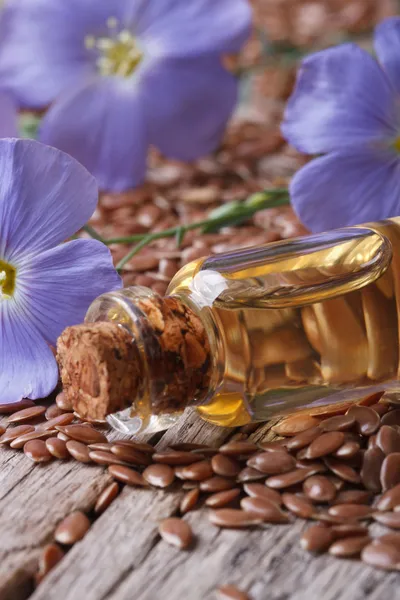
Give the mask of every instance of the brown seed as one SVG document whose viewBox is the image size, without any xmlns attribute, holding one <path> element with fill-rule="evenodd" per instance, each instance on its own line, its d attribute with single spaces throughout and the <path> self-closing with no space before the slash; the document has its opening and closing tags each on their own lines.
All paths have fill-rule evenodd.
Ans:
<svg viewBox="0 0 400 600">
<path fill-rule="evenodd" d="M 89 444 L 101 442 L 107 442 L 107 438 L 104 434 L 93 427 L 87 425 L 75 424 L 64 426 L 56 426 L 55 428 L 65 434 L 72 439 L 79 441 L 88 445 Z"/>
<path fill-rule="evenodd" d="M 70 455 L 66 447 L 66 442 L 55 437 L 52 437 L 47 439 L 45 443 L 47 448 L 51 455 L 58 459 L 63 460 L 67 459 Z"/>
<path fill-rule="evenodd" d="M 361 504 L 338 504 L 333 506 L 328 509 L 328 513 L 331 515 L 336 516 L 347 519 L 364 519 L 369 517 L 373 513 L 371 507 Z"/>
<path fill-rule="evenodd" d="M 282 511 L 276 503 L 260 496 L 256 497 L 246 497 L 241 500 L 241 508 L 246 512 L 260 518 L 265 522 L 272 523 L 288 523 L 289 521 L 288 515 Z"/>
<path fill-rule="evenodd" d="M 359 433 L 365 436 L 373 435 L 378 429 L 380 424 L 380 416 L 374 410 L 367 406 L 352 405 L 346 414 L 351 416 L 355 419 Z"/>
<path fill-rule="evenodd" d="M 359 490 L 346 490 L 339 492 L 332 504 L 369 504 L 371 498 L 371 494 L 369 491 Z"/>
<path fill-rule="evenodd" d="M 343 539 L 337 541 L 332 544 L 329 549 L 329 555 L 345 558 L 351 558 L 357 556 L 359 556 L 363 548 L 369 544 L 371 540 L 369 536 L 356 536 L 352 537 L 347 537 Z"/>
<path fill-rule="evenodd" d="M 22 435 L 16 438 L 10 443 L 10 447 L 14 449 L 20 449 L 29 441 L 35 439 L 45 439 L 49 437 L 54 437 L 54 431 L 40 431 L 37 429 L 33 431 Z"/>
<path fill-rule="evenodd" d="M 250 600 L 249 596 L 234 585 L 225 585 L 217 588 L 216 591 L 216 596 L 217 600 Z"/>
<path fill-rule="evenodd" d="M 304 448 L 312 442 L 321 435 L 321 429 L 319 426 L 315 426 L 308 429 L 295 436 L 286 441 L 285 446 L 288 450 L 299 450 Z"/>
<path fill-rule="evenodd" d="M 200 493 L 199 487 L 197 487 L 191 490 L 190 490 L 185 494 L 180 503 L 180 514 L 184 514 L 190 511 L 194 508 L 198 501 Z"/>
<path fill-rule="evenodd" d="M 358 522 L 353 518 L 347 518 L 330 514 L 324 511 L 314 514 L 313 518 L 326 524 L 333 525 L 352 524 Z"/>
<path fill-rule="evenodd" d="M 376 512 L 372 514 L 374 520 L 390 528 L 395 529 L 400 529 L 400 512 Z"/>
<path fill-rule="evenodd" d="M 131 486 L 147 487 L 148 484 L 141 474 L 128 467 L 120 465 L 110 465 L 108 468 L 108 473 L 115 479 L 121 482 Z"/>
<path fill-rule="evenodd" d="M 340 415 L 331 417 L 325 420 L 320 424 L 320 428 L 325 432 L 340 431 L 346 431 L 352 428 L 355 423 L 355 417 L 349 413 L 345 415 Z"/>
<path fill-rule="evenodd" d="M 218 451 L 222 454 L 230 456 L 235 456 L 248 455 L 253 453 L 257 451 L 258 449 L 257 445 L 251 442 L 247 441 L 231 441 L 226 444 L 220 447 Z"/>
<path fill-rule="evenodd" d="M 113 482 L 103 490 L 97 499 L 94 509 L 95 514 L 98 515 L 102 514 L 110 505 L 117 496 L 119 492 L 119 487 L 117 483 Z"/>
<path fill-rule="evenodd" d="M 185 549 L 191 544 L 193 537 L 192 529 L 187 522 L 179 518 L 173 517 L 162 520 L 159 526 L 159 535 L 169 544 L 177 547 L 180 549 Z"/>
<path fill-rule="evenodd" d="M 175 478 L 175 473 L 173 468 L 168 465 L 164 464 L 152 464 L 146 468 L 143 472 L 143 478 L 150 484 L 156 487 L 165 488 L 172 484 Z"/>
<path fill-rule="evenodd" d="M 252 456 L 247 462 L 248 466 L 256 469 L 268 475 L 281 474 L 293 470 L 295 467 L 296 463 L 295 459 L 286 452 L 282 450 L 281 452 L 266 452 Z"/>
<path fill-rule="evenodd" d="M 184 465 L 190 465 L 194 463 L 202 461 L 204 457 L 201 456 L 201 454 L 195 454 L 191 452 L 177 451 L 170 451 L 172 452 L 157 453 L 153 454 L 152 458 L 154 462 L 165 464 L 172 466 Z"/>
<path fill-rule="evenodd" d="M 276 425 L 272 427 L 272 431 L 279 435 L 284 436 L 294 436 L 310 428 L 318 425 L 319 423 L 318 419 L 308 415 L 304 414 L 297 414 L 286 418 Z"/>
<path fill-rule="evenodd" d="M 239 474 L 241 470 L 241 466 L 235 459 L 225 455 L 218 453 L 211 458 L 211 465 L 212 469 L 216 475 L 227 477 L 235 477 Z"/>
<path fill-rule="evenodd" d="M 7 423 L 23 423 L 29 421 L 38 417 L 42 415 L 46 412 L 46 407 L 40 405 L 36 405 L 21 410 L 12 414 L 12 415 L 7 418 Z"/>
<path fill-rule="evenodd" d="M 71 456 L 76 460 L 83 463 L 88 463 L 92 462 L 89 454 L 89 450 L 87 446 L 81 442 L 73 440 L 68 440 L 66 443 L 66 447 Z"/>
<path fill-rule="evenodd" d="M 274 502 L 279 506 L 282 504 L 282 499 L 280 493 L 275 490 L 271 489 L 267 487 L 263 484 L 257 483 L 245 483 L 243 486 L 244 491 L 251 497 L 262 497 Z"/>
<path fill-rule="evenodd" d="M 380 476 L 380 480 L 384 491 L 394 488 L 398 484 L 400 484 L 400 453 L 396 452 L 389 455 L 384 459 L 381 467 Z"/>
<path fill-rule="evenodd" d="M 263 519 L 257 517 L 247 512 L 237 509 L 224 508 L 210 511 L 209 516 L 210 522 L 215 525 L 224 528 L 240 528 L 252 526 L 262 523 Z"/>
<path fill-rule="evenodd" d="M 90 444 L 87 446 L 88 450 L 92 451 L 93 450 L 100 450 L 110 452 L 113 446 L 113 444 L 108 442 L 106 443 L 98 443 Z"/>
<path fill-rule="evenodd" d="M 202 444 L 193 443 L 185 442 L 181 442 L 183 443 L 171 444 L 170 443 L 169 448 L 176 451 L 182 451 L 187 452 L 185 451 L 202 450 L 210 450 L 211 448 L 209 446 Z M 218 452 L 218 449 L 211 449 L 217 452 Z"/>
<path fill-rule="evenodd" d="M 283 451 L 284 447 L 284 446 L 287 442 L 287 440 L 277 440 L 279 441 L 267 442 L 262 442 L 259 444 L 259 448 L 267 452 Z"/>
<path fill-rule="evenodd" d="M 220 492 L 234 488 L 236 484 L 235 480 L 225 478 L 220 476 L 215 476 L 208 479 L 204 480 L 200 482 L 200 490 L 207 493 L 215 493 Z"/>
<path fill-rule="evenodd" d="M 284 505 L 289 511 L 298 516 L 304 519 L 308 519 L 311 518 L 315 511 L 315 509 L 311 502 L 305 498 L 295 494 L 287 493 L 282 494 L 282 500 Z"/>
<path fill-rule="evenodd" d="M 89 451 L 89 458 L 97 464 L 102 465 L 124 465 L 129 466 L 125 462 L 110 452 L 99 450 Z"/>
<path fill-rule="evenodd" d="M 354 523 L 335 525 L 331 528 L 334 535 L 335 539 L 341 539 L 347 537 L 356 537 L 368 535 L 368 528 L 356 522 Z"/>
<path fill-rule="evenodd" d="M 340 478 L 351 483 L 360 483 L 361 479 L 359 474 L 350 466 L 338 460 L 329 457 L 324 459 L 325 463 L 332 472 Z"/>
<path fill-rule="evenodd" d="M 58 432 L 57 434 L 57 438 L 62 440 L 66 442 L 70 440 L 71 438 L 68 437 L 68 436 L 61 432 Z"/>
<path fill-rule="evenodd" d="M 58 404 L 52 404 L 46 409 L 45 416 L 46 419 L 49 420 L 59 416 L 64 413 L 63 412 L 60 408 L 56 405 Z"/>
<path fill-rule="evenodd" d="M 144 453 L 127 446 L 112 445 L 110 449 L 112 453 L 121 460 L 127 463 L 133 464 L 141 466 L 146 466 L 151 464 L 151 457 L 148 453 Z"/>
<path fill-rule="evenodd" d="M 56 397 L 56 403 L 59 408 L 66 411 L 72 411 L 73 407 L 70 401 L 63 392 L 60 392 Z"/>
<path fill-rule="evenodd" d="M 39 559 L 38 572 L 35 577 L 36 583 L 40 583 L 44 578 L 58 563 L 63 558 L 65 554 L 57 544 L 51 543 L 53 544 L 47 544 L 43 549 Z"/>
<path fill-rule="evenodd" d="M 396 506 L 400 505 L 400 483 L 391 489 L 384 493 L 377 503 L 377 509 L 384 511 L 389 510 L 393 510 Z"/>
<path fill-rule="evenodd" d="M 309 476 L 314 473 L 313 471 L 305 468 L 300 468 L 280 475 L 276 475 L 268 478 L 265 483 L 269 487 L 276 489 L 283 489 L 303 482 Z"/>
<path fill-rule="evenodd" d="M 213 494 L 206 499 L 205 505 L 214 508 L 220 508 L 225 506 L 238 497 L 241 491 L 240 488 L 233 488 L 233 489 L 220 492 Z"/>
<path fill-rule="evenodd" d="M 185 479 L 196 481 L 202 481 L 209 478 L 213 476 L 213 470 L 210 462 L 206 460 L 199 461 L 200 462 L 184 467 L 182 472 Z"/>
<path fill-rule="evenodd" d="M 334 454 L 335 457 L 345 459 L 353 457 L 359 452 L 360 448 L 360 444 L 356 442 L 352 441 L 348 441 L 348 442 L 345 441 L 344 443 Z"/>
<path fill-rule="evenodd" d="M 333 483 L 326 477 L 322 475 L 313 475 L 304 481 L 303 486 L 303 490 L 307 497 L 314 501 L 321 502 L 328 502 L 334 499 L 336 495 L 337 491 Z"/>
<path fill-rule="evenodd" d="M 361 557 L 362 561 L 371 566 L 387 570 L 393 570 L 397 571 L 400 570 L 400 551 L 392 545 L 375 540 L 374 542 L 369 544 L 362 550 Z"/>
<path fill-rule="evenodd" d="M 388 544 L 393 546 L 400 551 L 400 534 L 398 533 L 387 533 L 373 540 L 373 543 L 381 543 Z"/>
<path fill-rule="evenodd" d="M 74 417 L 73 413 L 66 412 L 45 422 L 38 425 L 37 429 L 41 430 L 45 430 L 54 429 L 58 426 L 63 426 L 71 424 L 75 417 Z"/>
<path fill-rule="evenodd" d="M 82 539 L 89 529 L 91 524 L 87 516 L 82 511 L 75 511 L 62 520 L 57 527 L 54 534 L 54 539 L 61 544 L 71 545 Z"/>
<path fill-rule="evenodd" d="M 265 474 L 251 467 L 244 467 L 246 468 L 242 469 L 237 478 L 238 483 L 239 482 L 245 482 L 256 481 L 265 479 Z"/>
<path fill-rule="evenodd" d="M 312 470 L 312 474 L 316 474 L 323 473 L 327 471 L 327 468 L 323 462 L 318 460 L 314 461 L 307 460 L 301 461 L 303 460 L 296 460 L 296 467 L 299 468 L 305 468 L 309 470 L 311 475 Z"/>
<path fill-rule="evenodd" d="M 133 448 L 133 449 L 147 454 L 151 454 L 151 455 L 155 453 L 155 448 L 151 445 L 147 443 L 141 442 L 135 442 L 131 440 L 116 440 L 113 445 L 123 446 Z"/>
<path fill-rule="evenodd" d="M 375 493 L 379 493 L 382 489 L 380 477 L 382 464 L 384 460 L 385 456 L 381 449 L 377 447 L 373 447 L 366 450 L 364 454 L 362 467 L 360 473 L 362 482 L 366 489 Z"/>
<path fill-rule="evenodd" d="M 305 550 L 311 552 L 320 553 L 325 552 L 334 541 L 334 536 L 331 529 L 323 525 L 317 524 L 319 525 L 313 525 L 306 530 L 301 537 L 300 542 L 301 547 Z"/>
<path fill-rule="evenodd" d="M 381 421 L 382 425 L 390 425 L 388 426 L 400 425 L 400 409 L 396 409 L 388 412 L 382 417 Z"/>
<path fill-rule="evenodd" d="M 337 450 L 343 443 L 345 438 L 343 432 L 335 431 L 330 431 L 332 432 L 323 433 L 312 442 L 308 448 L 306 454 L 306 458 L 313 459 L 325 456 Z"/>
<path fill-rule="evenodd" d="M 387 455 L 400 452 L 400 434 L 392 427 L 387 425 L 383 425 L 377 434 L 376 443 L 381 450 Z"/>
<path fill-rule="evenodd" d="M 22 410 L 28 408 L 35 406 L 35 402 L 25 399 L 27 400 L 22 400 L 18 402 L 12 403 L 1 403 L 0 406 L 0 414 L 11 414 Z"/>
<path fill-rule="evenodd" d="M 50 461 L 53 457 L 47 448 L 45 442 L 39 439 L 36 439 L 26 442 L 23 448 L 24 454 L 34 462 L 38 463 L 42 463 Z"/>
</svg>

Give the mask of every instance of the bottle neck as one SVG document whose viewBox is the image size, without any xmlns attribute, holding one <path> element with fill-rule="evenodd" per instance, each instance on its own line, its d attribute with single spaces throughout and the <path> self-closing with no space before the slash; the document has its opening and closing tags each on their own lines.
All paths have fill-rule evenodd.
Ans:
<svg viewBox="0 0 400 600">
<path fill-rule="evenodd" d="M 172 416 L 181 414 L 187 406 L 200 403 L 208 396 L 212 369 L 211 351 L 206 331 L 201 319 L 187 306 L 176 297 L 162 298 L 151 290 L 138 286 L 103 295 L 96 299 L 89 309 L 84 324 L 69 328 L 61 336 L 58 345 L 58 353 L 65 393 L 69 396 L 77 412 L 83 417 L 98 420 L 111 419 L 124 421 L 128 424 L 126 432 L 148 429 L 148 424 L 155 419 L 159 421 L 155 428 L 160 429 L 160 418 L 164 427 L 170 423 Z"/>
</svg>

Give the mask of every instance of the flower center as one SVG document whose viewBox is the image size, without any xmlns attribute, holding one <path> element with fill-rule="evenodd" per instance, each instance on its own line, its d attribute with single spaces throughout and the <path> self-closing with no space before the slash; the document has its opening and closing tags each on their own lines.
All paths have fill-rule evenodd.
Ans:
<svg viewBox="0 0 400 600">
<path fill-rule="evenodd" d="M 10 299 L 13 294 L 15 289 L 16 273 L 16 269 L 11 265 L 1 260 L 0 261 L 0 301 L 6 299 Z"/>
<path fill-rule="evenodd" d="M 109 35 L 102 37 L 86 36 L 85 40 L 85 44 L 88 49 L 95 49 L 98 53 L 98 57 L 96 62 L 100 75 L 107 76 L 115 75 L 126 78 L 133 74 L 136 68 L 143 58 L 143 54 L 139 47 L 135 38 L 127 29 L 119 29 L 119 24 L 117 19 L 112 17 L 107 20 L 107 24 Z"/>
<path fill-rule="evenodd" d="M 400 136 L 398 136 L 394 141 L 393 146 L 396 152 L 400 153 Z"/>
</svg>

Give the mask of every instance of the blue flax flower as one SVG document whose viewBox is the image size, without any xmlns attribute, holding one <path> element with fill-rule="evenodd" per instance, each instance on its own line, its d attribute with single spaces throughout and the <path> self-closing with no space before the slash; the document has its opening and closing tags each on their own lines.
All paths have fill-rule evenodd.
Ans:
<svg viewBox="0 0 400 600">
<path fill-rule="evenodd" d="M 11 90 L 21 107 L 40 108 L 52 104 L 44 119 L 40 134 L 41 141 L 70 153 L 95 175 L 101 188 L 119 191 L 141 183 L 145 173 L 147 149 L 151 144 L 171 158 L 191 160 L 212 150 L 217 146 L 236 101 L 237 81 L 221 64 L 221 54 L 238 52 L 250 32 L 251 13 L 247 0 L 8 0 L 0 24 L 3 38 L 0 50 L 0 84 Z"/>
<path fill-rule="evenodd" d="M 97 186 L 94 178 L 74 159 L 60 151 L 31 140 L 1 139 L 0 144 L 0 402 L 15 402 L 24 397 L 34 399 L 48 395 L 58 383 L 58 369 L 50 345 L 54 345 L 58 336 L 66 326 L 82 322 L 88 305 L 100 293 L 121 287 L 121 281 L 113 266 L 109 250 L 101 243 L 94 240 L 79 239 L 58 245 L 84 225 L 96 207 L 97 199 Z"/>
<path fill-rule="evenodd" d="M 306 58 L 302 64 L 294 92 L 288 104 L 282 129 L 287 140 L 299 150 L 308 154 L 323 154 L 303 167 L 293 178 L 290 188 L 294 209 L 307 227 L 316 232 L 332 228 L 382 219 L 400 214 L 400 18 L 396 17 L 382 22 L 375 31 L 375 46 L 378 62 L 365 51 L 353 44 L 347 44 L 319 52 Z"/>
</svg>

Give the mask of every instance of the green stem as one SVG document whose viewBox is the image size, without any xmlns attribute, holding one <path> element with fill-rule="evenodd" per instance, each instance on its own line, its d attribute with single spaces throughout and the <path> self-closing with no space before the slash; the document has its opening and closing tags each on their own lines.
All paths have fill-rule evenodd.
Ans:
<svg viewBox="0 0 400 600">
<path fill-rule="evenodd" d="M 85 232 L 89 234 L 92 238 L 97 240 L 107 245 L 107 241 L 91 226 L 87 224 L 82 227 L 82 228 Z"/>
<path fill-rule="evenodd" d="M 223 205 L 214 211 L 212 211 L 207 219 L 184 225 L 179 225 L 159 232 L 144 234 L 139 234 L 123 237 L 104 240 L 107 245 L 120 243 L 125 244 L 131 243 L 137 241 L 138 243 L 121 259 L 117 265 L 117 270 L 121 270 L 136 254 L 146 246 L 156 240 L 160 239 L 176 237 L 178 234 L 180 241 L 188 231 L 202 228 L 206 232 L 211 231 L 215 231 L 225 226 L 236 225 L 248 220 L 257 212 L 264 209 L 286 205 L 290 203 L 287 190 L 283 188 L 275 188 L 251 195 L 245 202 L 232 202 L 227 205 Z"/>
</svg>

